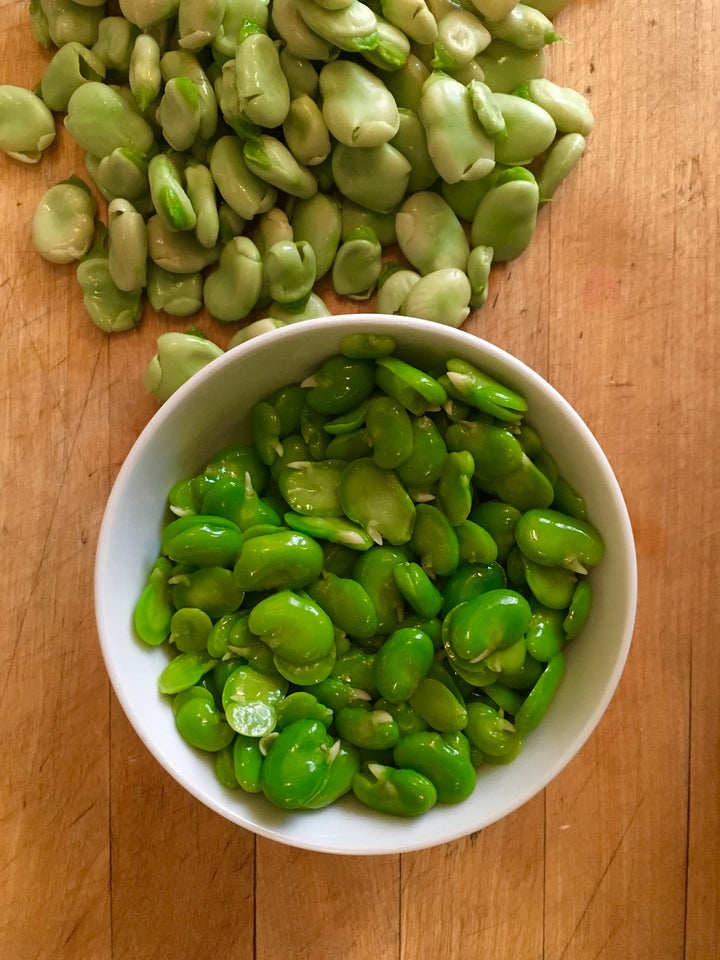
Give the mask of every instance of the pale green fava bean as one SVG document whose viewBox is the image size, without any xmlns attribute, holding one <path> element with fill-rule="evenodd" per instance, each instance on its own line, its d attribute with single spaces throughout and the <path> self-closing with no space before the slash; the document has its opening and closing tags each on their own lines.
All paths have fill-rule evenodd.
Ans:
<svg viewBox="0 0 720 960">
<path fill-rule="evenodd" d="M 203 288 L 203 301 L 209 312 L 220 322 L 234 322 L 245 318 L 255 306 L 260 295 L 263 267 L 258 249 L 248 237 L 241 236 L 232 239 L 223 248 L 216 268 L 206 277 Z"/>
<path fill-rule="evenodd" d="M 385 212 L 379 212 L 371 210 L 344 197 L 341 204 L 341 218 L 342 228 L 341 235 L 343 240 L 347 239 L 353 231 L 359 227 L 368 226 L 373 229 L 383 247 L 390 246 L 396 243 L 395 221 L 397 206 Z"/>
<path fill-rule="evenodd" d="M 505 134 L 506 130 L 506 124 L 504 116 L 492 91 L 482 80 L 472 80 L 468 85 L 472 104 L 476 114 L 484 130 L 489 136 L 497 138 Z"/>
<path fill-rule="evenodd" d="M 318 71 L 312 60 L 294 55 L 285 44 L 280 51 L 280 64 L 288 82 L 292 98 L 306 95 L 314 100 L 318 90 L 319 80 Z"/>
<path fill-rule="evenodd" d="M 329 42 L 308 26 L 302 17 L 294 0 L 273 0 L 271 11 L 272 24 L 277 33 L 286 44 L 286 48 L 292 55 L 314 61 L 328 62 L 332 59 L 334 43 Z"/>
<path fill-rule="evenodd" d="M 31 91 L 21 87 L 10 85 L 0 85 L 0 149 L 13 158 L 28 163 L 35 163 L 39 161 L 43 151 L 54 141 L 56 133 L 53 115 L 43 101 Z"/>
<path fill-rule="evenodd" d="M 376 543 L 387 542 L 395 546 L 409 542 L 415 519 L 415 506 L 393 472 L 379 467 L 370 458 L 361 458 L 348 464 L 341 478 L 339 490 L 340 500 L 346 515 L 364 529 Z"/>
<path fill-rule="evenodd" d="M 343 9 L 334 11 L 326 10 L 313 0 L 297 0 L 296 5 L 302 19 L 312 31 L 330 43 L 347 52 L 360 52 L 365 49 L 375 49 L 378 41 L 376 20 L 372 9 L 358 0 L 351 0 L 350 4 Z"/>
<path fill-rule="evenodd" d="M 527 0 L 527 5 L 535 8 L 543 13 L 550 18 L 554 17 L 570 3 L 570 0 Z"/>
<path fill-rule="evenodd" d="M 145 287 L 147 275 L 147 233 L 143 217 L 128 200 L 114 199 L 108 206 L 108 269 L 114 284 L 122 291 L 138 290 Z"/>
<path fill-rule="evenodd" d="M 98 56 L 108 70 L 126 73 L 129 68 L 133 46 L 139 32 L 137 27 L 121 16 L 107 16 L 98 22 L 98 34 L 91 51 Z"/>
<path fill-rule="evenodd" d="M 310 293 L 303 306 L 297 310 L 297 304 L 287 304 L 274 301 L 268 305 L 267 310 L 270 319 L 286 324 L 296 323 L 308 319 L 313 319 L 331 316 L 331 312 L 323 300 L 316 293 Z"/>
<path fill-rule="evenodd" d="M 222 349 L 207 339 L 190 334 L 175 332 L 167 332 L 157 337 L 157 353 L 146 369 L 144 377 L 145 388 L 161 403 L 166 400 L 184 383 L 210 362 L 223 354 Z"/>
<path fill-rule="evenodd" d="M 52 44 L 59 48 L 72 41 L 77 41 L 90 49 L 97 39 L 99 25 L 104 16 L 104 5 L 95 2 L 83 5 L 72 0 L 41 0 L 41 6 L 46 18 L 47 27 Z"/>
<path fill-rule="evenodd" d="M 332 268 L 332 283 L 336 293 L 356 299 L 366 299 L 372 294 L 382 269 L 382 248 L 374 231 L 368 226 L 358 228 L 338 248 Z"/>
<path fill-rule="evenodd" d="M 417 113 L 419 108 L 424 84 L 430 73 L 428 67 L 415 55 L 411 52 L 402 66 L 397 70 L 388 72 L 384 79 L 385 85 L 393 95 L 399 108 L 405 108 Z"/>
<path fill-rule="evenodd" d="M 239 345 L 264 334 L 272 332 L 284 326 L 284 322 L 270 317 L 266 317 L 252 322 L 233 335 L 228 345 L 228 349 Z"/>
<path fill-rule="evenodd" d="M 531 80 L 527 85 L 527 95 L 531 101 L 543 108 L 553 119 L 559 132 L 564 133 L 575 133 L 587 137 L 593 129 L 594 119 L 588 101 L 583 95 L 571 88 L 561 86 L 546 78 Z"/>
<path fill-rule="evenodd" d="M 160 94 L 162 86 L 162 78 L 160 66 L 160 47 L 158 41 L 152 36 L 148 34 L 142 34 L 136 37 L 131 55 L 128 73 L 128 80 L 131 91 L 141 111 L 147 109 L 150 105 Z"/>
<path fill-rule="evenodd" d="M 340 142 L 349 147 L 375 147 L 386 143 L 397 133 L 400 121 L 397 106 L 394 99 L 379 77 L 361 65 L 348 60 L 337 60 L 322 67 L 319 77 L 319 87 L 322 98 L 322 115 L 331 134 Z"/>
<path fill-rule="evenodd" d="M 484 80 L 493 92 L 511 93 L 523 84 L 533 79 L 542 78 L 546 72 L 547 60 L 544 47 L 537 50 L 524 50 L 506 41 L 495 39 L 487 48 L 478 55 L 477 60 L 483 71 Z"/>
<path fill-rule="evenodd" d="M 194 83 L 187 77 L 173 77 L 165 84 L 162 96 L 156 111 L 156 118 L 160 125 L 164 139 L 176 151 L 189 150 L 199 135 L 201 116 L 201 105 L 197 89 Z"/>
<path fill-rule="evenodd" d="M 143 29 L 150 27 L 177 13 L 179 0 L 120 0 L 120 8 L 123 15 L 131 22 Z"/>
<path fill-rule="evenodd" d="M 290 104 L 290 89 L 281 67 L 277 47 L 271 38 L 257 25 L 246 20 L 245 35 L 239 42 L 235 56 L 236 74 L 236 88 L 241 110 L 251 122 L 270 129 L 280 126 L 287 116 Z"/>
<path fill-rule="evenodd" d="M 488 27 L 494 38 L 503 40 L 523 49 L 534 51 L 562 39 L 555 31 L 552 22 L 541 12 L 528 4 L 518 3 L 508 13 L 505 17 L 488 22 Z"/>
<path fill-rule="evenodd" d="M 377 313 L 397 314 L 403 309 L 408 295 L 410 291 L 420 278 L 420 274 L 414 271 L 400 269 L 388 274 L 384 279 L 380 276 L 376 302 Z"/>
<path fill-rule="evenodd" d="M 216 185 L 221 195 L 235 212 L 245 219 L 249 220 L 273 207 L 277 198 L 277 190 L 250 171 L 243 155 L 243 144 L 236 136 L 227 135 L 221 137 L 215 142 L 209 155 L 209 166 Z"/>
<path fill-rule="evenodd" d="M 496 93 L 494 99 L 502 112 L 505 123 L 505 135 L 496 141 L 495 154 L 496 162 L 510 166 L 528 164 L 538 155 L 545 152 L 555 139 L 557 128 L 551 115 L 545 110 L 532 101 L 516 95 Z"/>
<path fill-rule="evenodd" d="M 221 250 L 220 245 L 210 248 L 204 247 L 197 239 L 192 230 L 179 231 L 172 229 L 162 217 L 155 213 L 147 222 L 148 255 L 158 265 L 169 272 L 183 274 L 193 274 L 218 261 Z"/>
<path fill-rule="evenodd" d="M 376 14 L 377 46 L 371 50 L 363 50 L 362 54 L 365 60 L 378 69 L 385 71 L 399 69 L 406 61 L 411 49 L 410 40 L 402 30 Z"/>
<path fill-rule="evenodd" d="M 77 88 L 70 98 L 65 119 L 65 125 L 72 138 L 85 150 L 99 158 L 105 157 L 119 147 L 126 147 L 147 155 L 153 148 L 155 141 L 154 130 L 117 90 L 103 83 L 93 81 L 84 84 Z"/>
<path fill-rule="evenodd" d="M 480 13 L 485 18 L 490 21 L 498 20 L 504 17 L 516 6 L 517 0 L 473 0 L 473 5 Z"/>
<path fill-rule="evenodd" d="M 464 271 L 456 268 L 445 268 L 431 272 L 420 279 L 409 292 L 403 310 L 410 316 L 434 321 L 455 327 L 460 327 L 470 313 L 469 305 L 472 292 L 468 278 Z"/>
<path fill-rule="evenodd" d="M 504 174 L 479 203 L 471 228 L 471 241 L 474 246 L 482 245 L 492 247 L 494 260 L 504 262 L 516 259 L 528 246 L 535 230 L 539 200 L 539 188 L 533 176 L 527 171 L 527 177 L 517 177 Z"/>
<path fill-rule="evenodd" d="M 105 75 L 105 64 L 94 52 L 76 41 L 71 41 L 59 49 L 44 70 L 40 86 L 40 94 L 44 103 L 53 111 L 66 111 L 70 97 L 81 84 L 91 81 L 102 81 Z"/>
<path fill-rule="evenodd" d="M 579 134 L 571 134 L 559 138 L 548 151 L 538 172 L 537 178 L 540 201 L 540 206 L 552 199 L 557 189 L 572 170 L 585 152 L 586 144 L 585 138 Z"/>
<path fill-rule="evenodd" d="M 185 317 L 191 316 L 199 311 L 202 306 L 202 297 L 203 281 L 201 273 L 185 274 L 170 273 L 150 260 L 147 265 L 147 277 L 146 292 L 150 303 L 154 310 L 163 311 L 172 316 Z"/>
<path fill-rule="evenodd" d="M 279 241 L 271 246 L 265 257 L 264 268 L 269 293 L 273 300 L 288 304 L 303 302 L 309 295 L 316 278 L 316 261 L 313 247 L 306 241 Z"/>
<path fill-rule="evenodd" d="M 396 230 L 398 243 L 401 250 L 412 266 L 423 276 L 447 267 L 465 270 L 469 254 L 469 245 L 462 225 L 452 209 L 440 195 L 426 191 L 416 193 L 405 200 L 396 215 Z"/>
<path fill-rule="evenodd" d="M 222 23 L 226 5 L 224 0 L 179 0 L 178 13 L 178 43 L 180 47 L 190 50 L 199 50 L 211 43 L 217 34 Z"/>
<path fill-rule="evenodd" d="M 307 199 L 315 194 L 318 189 L 317 181 L 310 171 L 299 163 L 285 144 L 276 138 L 264 134 L 247 141 L 243 148 L 243 155 L 249 170 L 262 180 L 292 196 Z"/>
<path fill-rule="evenodd" d="M 438 33 L 437 20 L 424 0 L 381 0 L 381 8 L 384 17 L 401 30 L 412 40 L 419 44 L 431 44 L 436 40 Z"/>
<path fill-rule="evenodd" d="M 418 112 L 426 132 L 428 151 L 440 176 L 449 183 L 465 180 L 479 179 L 487 175 L 494 167 L 495 145 L 482 128 L 473 107 L 468 90 L 462 83 L 440 72 L 434 72 L 425 82 Z"/>
<path fill-rule="evenodd" d="M 349 147 L 339 143 L 331 154 L 332 171 L 336 186 L 345 197 L 375 212 L 388 213 L 399 204 L 406 192 L 411 168 L 410 164 L 401 152 L 388 143 L 373 147 Z"/>
<path fill-rule="evenodd" d="M 181 182 L 178 171 L 173 162 L 167 154 L 160 153 L 151 158 L 148 165 L 148 176 L 151 195 L 156 212 L 173 231 L 186 231 L 193 230 L 197 222 L 197 218 L 189 198 Z"/>
<path fill-rule="evenodd" d="M 438 19 L 438 35 L 433 45 L 434 55 L 432 62 L 434 68 L 448 71 L 455 70 L 468 64 L 491 43 L 492 37 L 488 30 L 474 14 L 467 10 L 456 10 L 452 8 Z"/>
<path fill-rule="evenodd" d="M 198 58 L 190 51 L 178 49 L 169 49 L 162 55 L 160 63 L 162 77 L 166 83 L 175 78 L 184 78 L 191 81 L 197 89 L 199 109 L 199 123 L 198 136 L 201 141 L 209 141 L 216 133 L 218 122 L 218 106 L 214 91 L 209 79 Z"/>
<path fill-rule="evenodd" d="M 342 226 L 342 219 L 337 200 L 319 192 L 305 200 L 298 200 L 293 206 L 290 217 L 294 239 L 298 242 L 305 241 L 311 245 L 315 253 L 317 279 L 323 277 L 332 266 L 340 241 Z"/>
<path fill-rule="evenodd" d="M 44 193 L 34 213 L 32 223 L 32 236 L 34 247 L 43 258 L 52 263 L 69 263 L 86 255 L 91 247 L 94 236 L 97 205 L 86 185 L 79 178 L 70 178 L 51 187 Z"/>
<path fill-rule="evenodd" d="M 304 92 L 291 99 L 289 110 L 282 127 L 287 146 L 300 165 L 312 166 L 321 163 L 329 156 L 331 149 L 330 135 L 320 107 L 312 97 Z"/>
<path fill-rule="evenodd" d="M 417 113 L 406 108 L 400 108 L 399 112 L 399 125 L 398 130 L 390 143 L 403 154 L 411 165 L 407 189 L 409 194 L 427 190 L 437 181 L 438 175 L 429 153 L 427 145 L 427 137 L 422 123 Z"/>
<path fill-rule="evenodd" d="M 489 277 L 494 255 L 493 248 L 482 244 L 473 247 L 469 254 L 466 271 L 471 288 L 470 306 L 474 308 L 479 308 L 486 302 L 489 291 Z"/>
<path fill-rule="evenodd" d="M 108 199 L 123 199 L 131 201 L 136 205 L 143 203 L 151 204 L 149 189 L 147 160 L 138 152 L 126 147 L 119 147 L 103 158 L 95 158 L 88 164 L 89 155 L 86 155 L 86 166 L 93 167 L 93 178 L 101 193 Z"/>
<path fill-rule="evenodd" d="M 83 294 L 83 304 L 93 323 L 106 333 L 120 332 L 131 329 L 137 325 L 142 313 L 141 290 L 127 292 L 119 290 L 110 276 L 107 252 L 102 251 L 92 251 L 78 264 L 76 275 Z"/>
<path fill-rule="evenodd" d="M 220 227 L 216 198 L 215 186 L 209 168 L 204 164 L 191 162 L 186 165 L 184 173 L 186 192 L 196 216 L 195 234 L 198 241 L 203 247 L 212 248 L 218 243 Z"/>
</svg>

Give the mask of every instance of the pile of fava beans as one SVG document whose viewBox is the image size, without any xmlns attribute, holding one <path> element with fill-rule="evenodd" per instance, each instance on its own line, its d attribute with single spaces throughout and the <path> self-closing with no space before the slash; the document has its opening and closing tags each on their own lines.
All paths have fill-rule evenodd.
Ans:
<svg viewBox="0 0 720 960">
<path fill-rule="evenodd" d="M 169 659 L 159 678 L 159 689 L 169 700 L 180 737 L 212 758 L 218 778 L 227 788 L 261 794 L 284 810 L 321 809 L 349 793 L 374 810 L 403 817 L 420 816 L 436 804 L 459 803 L 474 791 L 479 767 L 513 762 L 550 707 L 564 676 L 566 646 L 581 632 L 592 610 L 591 570 L 604 556 L 604 540 L 588 519 L 584 499 L 562 476 L 537 431 L 527 423 L 525 398 L 462 359 L 449 359 L 439 370 L 424 370 L 400 358 L 391 336 L 353 333 L 308 379 L 283 387 L 252 406 L 249 415 L 251 441 L 219 449 L 198 475 L 178 479 L 167 497 L 173 518 L 163 527 L 160 550 L 135 607 L 135 630 L 144 643 L 167 648 Z"/>
<path fill-rule="evenodd" d="M 246 323 L 238 338 L 330 312 L 320 293 L 331 287 L 337 295 L 363 301 L 375 295 L 377 312 L 402 314 L 458 326 L 487 300 L 491 265 L 519 257 L 531 242 L 540 210 L 582 156 L 594 119 L 585 96 L 548 78 L 548 51 L 560 38 L 551 19 L 565 3 L 549 0 L 516 3 L 508 0 L 122 0 L 93 3 L 40 0 L 29 5 L 34 36 L 52 54 L 34 90 L 0 85 L 0 150 L 32 165 L 53 141 L 59 117 L 84 154 L 85 169 L 51 186 L 39 200 L 31 231 L 37 252 L 52 263 L 74 263 L 87 314 L 105 332 L 128 330 L 139 323 L 145 302 L 171 317 L 188 318 L 204 310 L 221 324 Z M 203 363 L 221 349 L 207 341 Z M 197 366 L 202 350 L 190 341 Z"/>
</svg>

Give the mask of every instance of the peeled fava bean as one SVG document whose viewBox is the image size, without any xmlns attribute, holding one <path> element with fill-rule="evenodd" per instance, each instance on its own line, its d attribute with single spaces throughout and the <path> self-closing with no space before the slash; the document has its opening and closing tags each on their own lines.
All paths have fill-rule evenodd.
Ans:
<svg viewBox="0 0 720 960">
<path fill-rule="evenodd" d="M 249 442 L 232 442 L 215 454 L 195 476 L 179 479 L 167 496 L 174 518 L 162 528 L 159 555 L 147 576 L 132 617 L 138 638 L 151 647 L 165 647 L 171 658 L 159 677 L 159 691 L 170 698 L 178 732 L 193 747 L 214 754 L 214 769 L 223 786 L 256 794 L 283 810 L 319 810 L 347 794 L 381 815 L 416 818 L 438 803 L 460 803 L 478 787 L 477 769 L 511 763 L 549 712 L 565 675 L 565 655 L 592 613 L 592 568 L 604 558 L 603 536 L 592 526 L 583 497 L 564 478 L 531 421 L 525 398 L 463 357 L 442 358 L 437 367 L 425 368 L 419 343 L 404 360 L 391 336 L 356 333 L 343 338 L 339 353 L 327 355 L 303 380 L 282 385 L 252 404 L 249 414 Z M 222 352 L 199 334 L 164 334 L 148 373 L 148 387 L 164 398 L 185 381 L 189 363 L 205 364 Z M 264 256 L 293 241 L 290 217 L 278 207 L 252 228 Z M 245 327 L 230 343 L 274 329 L 270 315 Z"/>
</svg>

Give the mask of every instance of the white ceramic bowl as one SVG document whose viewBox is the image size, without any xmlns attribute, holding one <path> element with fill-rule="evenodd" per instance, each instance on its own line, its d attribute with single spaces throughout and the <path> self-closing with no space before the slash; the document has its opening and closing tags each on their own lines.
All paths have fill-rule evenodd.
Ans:
<svg viewBox="0 0 720 960">
<path fill-rule="evenodd" d="M 160 408 L 137 439 L 118 475 L 105 512 L 98 545 L 95 579 L 96 614 L 102 651 L 115 693 L 138 735 L 163 767 L 199 801 L 242 827 L 279 842 L 312 850 L 344 854 L 383 854 L 420 849 L 456 839 L 495 822 L 537 795 L 572 759 L 597 726 L 617 686 L 630 645 L 636 607 L 636 564 L 632 531 L 620 487 L 601 448 L 577 413 L 543 378 L 506 352 L 468 333 L 431 322 L 376 315 L 354 315 L 301 322 L 257 338 L 228 352 L 194 377 Z M 168 659 L 164 650 L 145 647 L 133 636 L 132 611 L 158 552 L 167 494 L 174 481 L 198 473 L 215 450 L 232 440 L 247 439 L 246 417 L 251 404 L 285 383 L 298 382 L 338 349 L 342 335 L 361 330 L 393 334 L 401 356 L 418 364 L 461 356 L 519 391 L 529 402 L 528 422 L 534 425 L 568 481 L 585 495 L 591 520 L 603 533 L 607 550 L 602 564 L 591 573 L 594 592 L 592 615 L 583 633 L 568 646 L 566 677 L 543 723 L 526 740 L 519 758 L 508 766 L 481 768 L 473 795 L 458 805 L 438 805 L 425 816 L 409 821 L 383 816 L 360 806 L 351 796 L 322 811 L 286 813 L 271 807 L 262 797 L 229 790 L 221 786 L 207 757 L 189 747 L 177 733 L 170 705 L 157 691 L 157 678 Z"/>
</svg>

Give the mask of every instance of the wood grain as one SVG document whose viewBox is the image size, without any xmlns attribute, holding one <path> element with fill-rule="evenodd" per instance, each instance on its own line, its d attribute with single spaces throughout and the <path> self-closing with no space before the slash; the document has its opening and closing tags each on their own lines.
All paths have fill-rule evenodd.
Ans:
<svg viewBox="0 0 720 960">
<path fill-rule="evenodd" d="M 603 445 L 623 487 L 635 531 L 639 564 L 639 608 L 632 650 L 615 698 L 588 745 L 544 792 L 500 823 L 445 847 L 395 857 L 339 858 L 287 848 L 244 832 L 199 806 L 153 760 L 131 728 L 109 688 L 94 629 L 92 578 L 95 546 L 105 501 L 122 460 L 156 406 L 142 389 L 142 372 L 159 333 L 173 324 L 148 312 L 139 330 L 108 339 L 85 318 L 72 267 L 51 267 L 34 254 L 28 230 L 34 207 L 46 186 L 82 168 L 82 157 L 62 131 L 40 165 L 28 167 L 0 155 L 0 331 L 0 539 L 6 581 L 0 644 L 0 754 L 4 773 L 0 801 L 0 957 L 10 960 L 134 960 L 231 956 L 240 960 L 432 960 L 459 955 L 523 960 L 713 960 L 720 941 L 720 699 L 717 694 L 717 589 L 720 387 L 717 163 L 720 7 L 712 0 L 626 4 L 618 0 L 576 0 L 557 20 L 571 42 L 552 49 L 550 76 L 587 93 L 598 121 L 583 161 L 542 215 L 531 249 L 518 261 L 494 271 L 490 300 L 466 328 L 512 351 L 550 379 L 580 412 Z M 34 87 L 49 56 L 30 36 L 25 0 L 0 0 L 0 82 Z M 230 333 L 202 317 L 203 329 L 224 345 Z"/>
</svg>

